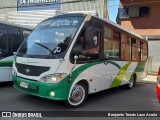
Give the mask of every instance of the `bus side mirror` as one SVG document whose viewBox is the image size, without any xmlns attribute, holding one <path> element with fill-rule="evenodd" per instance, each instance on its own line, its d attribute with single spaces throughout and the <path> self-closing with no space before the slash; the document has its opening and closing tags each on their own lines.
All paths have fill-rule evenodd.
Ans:
<svg viewBox="0 0 160 120">
<path fill-rule="evenodd" d="M 74 64 L 76 65 L 78 58 L 78 56 L 76 55 L 74 55 L 74 61 L 75 59 Z"/>
</svg>

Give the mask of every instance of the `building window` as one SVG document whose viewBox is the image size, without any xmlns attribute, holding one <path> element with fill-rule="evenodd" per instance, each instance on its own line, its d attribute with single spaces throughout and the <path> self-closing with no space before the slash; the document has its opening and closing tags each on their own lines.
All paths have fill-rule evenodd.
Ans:
<svg viewBox="0 0 160 120">
<path fill-rule="evenodd" d="M 140 7 L 139 12 L 139 17 L 145 17 L 149 16 L 149 7 Z"/>
<path fill-rule="evenodd" d="M 137 7 L 130 7 L 129 10 L 129 17 L 139 17 L 139 8 Z"/>
<path fill-rule="evenodd" d="M 104 57 L 107 58 L 111 58 L 116 59 L 114 58 L 119 58 L 119 32 L 115 30 L 111 29 L 107 27 L 104 27 L 104 32 L 105 30 L 104 37 Z"/>
<path fill-rule="evenodd" d="M 119 8 L 118 11 L 118 18 L 128 18 L 129 16 L 129 11 L 128 13 L 129 9 L 130 8 Z"/>
<path fill-rule="evenodd" d="M 129 8 L 119 8 L 118 14 L 118 18 L 128 18 L 131 17 L 129 18 L 136 17 L 145 17 L 149 16 L 149 11 L 150 11 L 149 7 L 131 7 Z"/>
</svg>

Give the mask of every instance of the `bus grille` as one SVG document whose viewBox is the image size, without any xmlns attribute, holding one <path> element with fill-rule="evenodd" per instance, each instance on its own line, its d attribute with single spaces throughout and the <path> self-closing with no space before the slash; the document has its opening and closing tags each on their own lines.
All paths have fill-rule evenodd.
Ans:
<svg viewBox="0 0 160 120">
<path fill-rule="evenodd" d="M 38 76 L 47 71 L 51 68 L 49 67 L 35 66 L 28 65 L 16 63 L 17 64 L 15 64 L 17 69 L 19 73 L 30 76 Z"/>
</svg>

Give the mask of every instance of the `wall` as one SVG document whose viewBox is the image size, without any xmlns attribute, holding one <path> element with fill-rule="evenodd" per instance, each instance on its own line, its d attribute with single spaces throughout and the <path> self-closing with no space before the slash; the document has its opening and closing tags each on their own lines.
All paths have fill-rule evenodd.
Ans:
<svg viewBox="0 0 160 120">
<path fill-rule="evenodd" d="M 141 35 L 150 35 L 154 36 L 155 35 L 159 35 L 160 31 L 160 25 L 159 23 L 160 19 L 160 15 L 158 11 L 160 11 L 160 6 L 159 8 L 160 0 L 159 2 L 155 2 L 151 3 L 153 1 L 151 0 L 133 0 L 133 2 L 132 2 L 129 0 L 121 0 L 120 7 L 138 6 L 142 7 L 140 6 L 149 6 L 150 8 L 150 13 L 148 17 L 129 18 L 124 18 L 119 20 L 119 25 L 120 23 L 123 27 L 124 26 L 129 29 Z M 141 4 L 136 4 L 139 3 Z"/>
<path fill-rule="evenodd" d="M 17 8 L 9 8 L 7 9 L 3 7 L 10 7 L 15 6 L 16 7 L 17 5 L 17 0 L 0 0 L 0 8 L 4 8 L 5 9 L 0 9 L 0 14 L 4 14 L 10 11 L 16 11 L 17 9 Z"/>
</svg>

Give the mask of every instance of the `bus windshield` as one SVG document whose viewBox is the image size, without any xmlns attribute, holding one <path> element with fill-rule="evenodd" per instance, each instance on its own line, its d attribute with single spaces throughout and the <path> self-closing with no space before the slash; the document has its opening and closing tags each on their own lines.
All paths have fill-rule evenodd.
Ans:
<svg viewBox="0 0 160 120">
<path fill-rule="evenodd" d="M 74 36 L 82 22 L 82 17 L 66 17 L 64 18 L 57 18 L 48 20 L 41 23 L 39 25 L 30 35 L 22 44 L 20 48 L 17 53 L 17 56 L 23 57 L 42 58 L 46 58 L 57 59 L 62 58 L 64 57 L 68 47 L 69 47 L 71 42 L 74 37 Z"/>
</svg>

